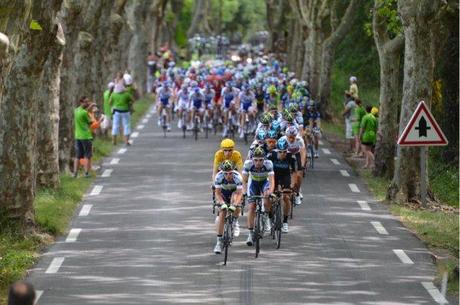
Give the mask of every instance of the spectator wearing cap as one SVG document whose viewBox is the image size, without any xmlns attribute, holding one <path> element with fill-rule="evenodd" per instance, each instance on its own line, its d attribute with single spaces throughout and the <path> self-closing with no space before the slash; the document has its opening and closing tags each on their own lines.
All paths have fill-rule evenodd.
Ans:
<svg viewBox="0 0 460 305">
<path fill-rule="evenodd" d="M 355 109 L 357 106 L 353 98 L 350 98 L 346 104 L 343 111 L 342 110 L 342 114 L 345 119 L 345 138 L 349 143 L 349 149 L 351 153 L 353 151 L 354 143 L 354 139 L 352 129 L 352 125 L 355 120 L 356 120 L 355 115 Z"/>
<path fill-rule="evenodd" d="M 350 84 L 349 92 L 350 94 L 354 99 L 359 98 L 358 92 L 357 79 L 355 76 L 351 76 L 349 80 Z"/>
<path fill-rule="evenodd" d="M 107 87 L 103 94 L 103 106 L 104 118 L 101 123 L 101 128 L 104 135 L 107 135 L 108 131 L 111 126 L 112 113 L 112 109 L 110 105 L 109 100 L 114 88 L 115 84 L 114 82 L 110 82 Z"/>
<path fill-rule="evenodd" d="M 359 135 L 363 149 L 366 159 L 365 163 L 364 168 L 374 168 L 374 160 L 373 149 L 376 142 L 376 138 L 378 126 L 378 122 L 374 115 L 371 113 L 372 109 L 372 106 L 366 106 L 366 112 L 367 114 L 363 116 L 360 127 L 360 131 Z"/>
<path fill-rule="evenodd" d="M 36 293 L 34 287 L 30 283 L 23 281 L 18 281 L 11 285 L 8 296 L 8 301 L 7 305 L 34 305 L 36 297 Z"/>
<path fill-rule="evenodd" d="M 129 73 L 125 73 L 123 76 L 124 83 L 125 89 L 132 97 L 134 101 L 135 100 L 139 99 L 139 95 L 138 92 L 133 83 L 133 79 L 131 75 Z M 131 108 L 130 110 L 131 114 L 133 112 Z"/>
<path fill-rule="evenodd" d="M 113 117 L 112 124 L 112 141 L 113 145 L 116 145 L 118 135 L 120 131 L 120 127 L 123 127 L 124 142 L 128 146 L 130 145 L 129 141 L 129 137 L 131 132 L 131 125 L 130 113 L 131 105 L 134 101 L 132 95 L 126 90 L 124 85 L 118 80 L 115 84 L 113 92 L 110 96 L 109 100 L 109 104 L 112 108 Z"/>
</svg>

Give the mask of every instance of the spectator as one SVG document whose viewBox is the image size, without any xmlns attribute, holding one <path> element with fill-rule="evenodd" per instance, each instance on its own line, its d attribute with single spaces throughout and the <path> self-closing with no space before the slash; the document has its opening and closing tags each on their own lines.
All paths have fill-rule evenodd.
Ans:
<svg viewBox="0 0 460 305">
<path fill-rule="evenodd" d="M 352 132 L 352 122 L 357 119 L 355 119 L 355 109 L 357 106 L 353 98 L 350 98 L 346 104 L 344 109 L 342 113 L 345 119 L 345 137 L 348 142 L 349 140 L 350 150 L 351 153 L 353 150 L 354 144 L 354 140 Z"/>
<path fill-rule="evenodd" d="M 108 131 L 111 126 L 112 112 L 111 105 L 110 107 L 109 100 L 111 94 L 112 94 L 115 83 L 111 81 L 108 85 L 107 89 L 103 94 L 104 114 L 103 119 L 101 123 L 101 129 L 103 134 L 106 135 L 108 134 Z"/>
<path fill-rule="evenodd" d="M 110 97 L 109 103 L 113 109 L 112 136 L 112 141 L 113 145 L 116 145 L 117 139 L 117 135 L 119 134 L 120 126 L 124 127 L 123 128 L 124 141 L 127 146 L 131 145 L 129 144 L 129 138 L 131 130 L 130 121 L 130 109 L 131 105 L 134 101 L 133 98 L 129 92 L 125 90 L 125 88 L 121 83 L 116 83 L 113 92 Z"/>
<path fill-rule="evenodd" d="M 371 112 L 372 110 L 372 106 L 366 106 L 366 115 L 363 116 L 360 127 L 360 131 L 359 135 L 361 140 L 361 144 L 363 145 L 363 149 L 366 159 L 365 163 L 364 168 L 374 168 L 374 161 L 373 148 L 375 144 L 378 124 L 377 120 Z"/>
<path fill-rule="evenodd" d="M 11 285 L 8 296 L 8 301 L 7 305 L 32 305 L 35 303 L 36 293 L 34 287 L 30 283 L 23 281 L 18 281 Z"/>
<path fill-rule="evenodd" d="M 354 155 L 358 157 L 362 155 L 361 146 L 359 135 L 359 133 L 361 121 L 366 112 L 363 106 L 362 107 L 362 102 L 359 98 L 355 100 L 356 105 L 354 119 L 353 117 L 352 124 L 352 130 L 354 138 Z"/>
<path fill-rule="evenodd" d="M 136 88 L 133 83 L 133 79 L 131 75 L 128 73 L 126 71 L 124 75 L 123 75 L 125 90 L 129 92 L 127 93 L 130 93 L 133 99 L 134 100 L 138 100 L 140 97 L 138 90 Z M 131 108 L 130 110 L 131 114 L 133 112 Z"/>
<path fill-rule="evenodd" d="M 350 81 L 350 85 L 349 92 L 350 94 L 354 99 L 359 98 L 358 92 L 357 79 L 355 76 L 351 76 L 349 80 Z"/>
<path fill-rule="evenodd" d="M 75 135 L 75 144 L 76 156 L 74 162 L 74 170 L 73 177 L 77 177 L 80 163 L 79 160 L 81 159 L 85 159 L 84 166 L 85 173 L 85 177 L 89 177 L 89 171 L 91 168 L 92 146 L 92 141 L 93 137 L 90 126 L 91 126 L 92 122 L 88 113 L 87 109 L 89 105 L 89 100 L 86 96 L 79 99 L 79 107 L 75 109 L 74 113 Z"/>
</svg>

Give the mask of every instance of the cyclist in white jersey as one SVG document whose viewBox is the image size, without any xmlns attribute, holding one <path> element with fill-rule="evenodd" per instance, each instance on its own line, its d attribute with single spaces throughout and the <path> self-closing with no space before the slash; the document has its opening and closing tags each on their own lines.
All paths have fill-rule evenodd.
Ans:
<svg viewBox="0 0 460 305">
<path fill-rule="evenodd" d="M 186 84 L 183 84 L 181 88 L 177 93 L 176 97 L 177 101 L 176 102 L 177 108 L 179 120 L 178 121 L 178 128 L 181 129 L 183 125 L 184 124 L 188 124 L 189 120 L 188 115 L 188 111 L 190 107 L 190 98 L 189 100 L 190 93 Z M 182 120 L 184 110 L 186 113 L 186 122 L 183 122 L 183 118 Z"/>
</svg>

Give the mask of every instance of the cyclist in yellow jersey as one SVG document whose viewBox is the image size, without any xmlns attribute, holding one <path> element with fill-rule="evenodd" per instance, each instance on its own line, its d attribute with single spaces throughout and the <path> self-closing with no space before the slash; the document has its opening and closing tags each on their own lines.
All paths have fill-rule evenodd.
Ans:
<svg viewBox="0 0 460 305">
<path fill-rule="evenodd" d="M 232 161 L 235 166 L 237 170 L 240 174 L 243 166 L 243 161 L 240 152 L 234 150 L 235 144 L 233 140 L 229 139 L 223 139 L 220 146 L 222 148 L 216 152 L 214 158 L 213 170 L 212 177 L 212 181 L 214 184 L 216 174 L 219 170 L 220 165 L 223 161 L 228 160 Z"/>
</svg>

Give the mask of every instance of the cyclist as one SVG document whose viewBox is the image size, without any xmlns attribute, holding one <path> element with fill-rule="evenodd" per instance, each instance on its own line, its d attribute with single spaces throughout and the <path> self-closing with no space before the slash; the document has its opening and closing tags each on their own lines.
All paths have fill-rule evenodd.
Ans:
<svg viewBox="0 0 460 305">
<path fill-rule="evenodd" d="M 267 135 L 267 131 L 266 131 L 262 129 L 258 131 L 256 135 L 256 138 L 251 144 L 248 152 L 247 159 L 248 160 L 252 159 L 255 149 L 259 147 L 262 148 L 265 154 L 268 152 L 267 146 L 265 140 L 266 142 Z"/>
<path fill-rule="evenodd" d="M 230 139 L 223 139 L 220 144 L 220 148 L 215 154 L 214 158 L 212 178 L 212 182 L 214 182 L 217 173 L 222 162 L 226 160 L 232 161 L 238 172 L 241 172 L 243 165 L 243 161 L 240 152 L 234 149 L 235 145 L 234 141 Z"/>
<path fill-rule="evenodd" d="M 319 143 L 319 139 L 321 136 L 321 119 L 320 112 L 315 108 L 313 100 L 307 107 L 306 121 L 307 127 L 311 129 L 310 130 L 313 136 L 313 142 L 315 150 L 314 157 L 317 158 L 319 157 L 318 151 Z"/>
<path fill-rule="evenodd" d="M 288 152 L 296 159 L 294 171 L 292 172 L 293 188 L 296 192 L 296 200 L 295 205 L 301 205 L 302 196 L 300 193 L 300 188 L 303 176 L 303 170 L 305 166 L 306 158 L 306 150 L 304 142 L 302 138 L 298 133 L 298 129 L 293 126 L 289 126 L 286 130 L 286 135 L 280 138 L 280 140 L 285 140 L 288 145 Z"/>
<path fill-rule="evenodd" d="M 201 122 L 203 122 L 203 114 L 205 109 L 204 106 L 205 98 L 203 94 L 202 94 L 200 89 L 197 85 L 192 89 L 193 91 L 190 95 L 190 103 L 191 119 L 194 120 L 195 114 L 197 114 L 199 118 L 199 125 L 201 129 Z M 192 125 L 195 122 L 191 122 Z"/>
<path fill-rule="evenodd" d="M 224 124 L 223 137 L 226 137 L 228 129 L 229 112 L 233 115 L 235 114 L 235 110 L 236 110 L 235 106 L 237 102 L 239 90 L 237 88 L 233 87 L 230 81 L 226 82 L 226 87 L 223 88 L 221 94 L 221 100 L 220 104 L 221 104 L 223 108 L 224 118 Z"/>
<path fill-rule="evenodd" d="M 256 208 L 254 200 L 251 199 L 251 196 L 258 195 L 270 196 L 274 190 L 274 176 L 273 165 L 271 161 L 265 159 L 265 153 L 262 148 L 259 147 L 254 150 L 253 159 L 245 161 L 242 174 L 243 178 L 243 194 L 247 194 L 249 196 L 248 207 L 248 212 L 247 223 L 249 231 L 248 237 L 246 243 L 249 247 L 253 245 L 254 233 L 253 231 L 254 227 L 255 214 Z M 267 200 L 263 200 L 263 204 L 265 207 L 265 211 L 270 211 L 270 202 Z M 267 218 L 265 222 L 266 226 L 264 230 L 268 231 L 272 228 Z"/>
<path fill-rule="evenodd" d="M 291 174 L 295 169 L 295 160 L 292 155 L 288 153 L 288 142 L 284 139 L 280 139 L 277 143 L 277 150 L 268 157 L 269 160 L 272 161 L 275 175 L 275 190 L 286 192 L 282 194 L 283 210 L 283 223 L 282 232 L 288 233 L 288 217 L 291 207 L 290 193 L 285 193 L 291 191 Z"/>
<path fill-rule="evenodd" d="M 217 241 L 214 249 L 214 253 L 219 254 L 222 252 L 222 241 L 221 243 L 224 227 L 224 221 L 226 214 L 225 208 L 229 206 L 235 210 L 234 216 L 239 217 L 240 207 L 234 208 L 241 203 L 243 186 L 242 183 L 242 177 L 238 172 L 234 170 L 234 164 L 229 160 L 225 160 L 222 164 L 214 182 L 216 200 L 221 209 L 216 225 Z M 234 230 L 234 236 L 238 237 L 240 233 L 240 230 L 238 221 L 236 218 Z"/>
<path fill-rule="evenodd" d="M 181 129 L 183 125 L 184 124 L 188 125 L 189 119 L 187 115 L 186 116 L 186 122 L 183 121 L 183 115 L 182 115 L 185 110 L 186 114 L 187 114 L 189 107 L 190 109 L 190 98 L 189 100 L 190 93 L 187 84 L 184 83 L 181 88 L 178 92 L 176 97 L 177 101 L 176 102 L 179 120 L 178 121 L 178 128 Z"/>
<path fill-rule="evenodd" d="M 160 120 L 162 109 L 166 109 L 167 126 L 167 130 L 170 131 L 171 129 L 170 125 L 171 117 L 171 107 L 170 100 L 173 95 L 173 92 L 169 85 L 167 81 L 165 81 L 160 88 L 157 89 L 156 96 L 158 108 L 158 112 L 156 112 L 160 115 L 158 121 L 158 126 L 162 125 L 161 124 L 161 118 Z"/>
<path fill-rule="evenodd" d="M 296 103 L 291 103 L 289 106 L 289 111 L 292 116 L 297 124 L 300 133 L 303 134 L 303 118 L 302 114 L 299 110 L 299 105 Z"/>
<path fill-rule="evenodd" d="M 251 91 L 249 86 L 248 85 L 244 85 L 242 90 L 239 95 L 240 107 L 240 138 L 244 138 L 244 132 L 243 127 L 245 122 L 249 122 L 250 120 L 254 118 L 254 114 L 253 101 L 255 100 L 255 96 L 254 95 Z"/>
<path fill-rule="evenodd" d="M 278 134 L 275 130 L 271 129 L 267 132 L 267 134 L 265 142 L 266 152 L 266 156 L 268 159 L 270 155 L 277 152 L 275 152 L 278 138 Z"/>
<path fill-rule="evenodd" d="M 205 98 L 205 108 L 208 112 L 209 121 L 208 122 L 208 128 L 212 128 L 213 108 L 213 101 L 215 97 L 215 90 L 214 90 L 209 82 L 207 82 L 204 87 L 203 94 Z"/>
</svg>

